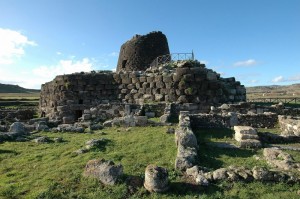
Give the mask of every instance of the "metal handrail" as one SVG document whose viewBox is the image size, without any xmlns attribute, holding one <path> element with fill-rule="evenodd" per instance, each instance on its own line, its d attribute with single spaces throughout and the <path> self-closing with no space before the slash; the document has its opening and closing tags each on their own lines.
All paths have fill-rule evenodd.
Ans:
<svg viewBox="0 0 300 199">
<path fill-rule="evenodd" d="M 164 55 L 159 56 L 154 59 L 150 65 L 151 67 L 153 66 L 157 66 L 163 64 L 169 63 L 174 61 L 189 60 L 194 60 L 194 54 L 193 52 L 191 53 L 175 53 Z"/>
<path fill-rule="evenodd" d="M 256 102 L 271 103 L 278 103 L 280 102 L 289 104 L 287 103 L 298 103 L 300 102 L 300 98 L 294 97 L 296 98 L 259 98 L 247 99 L 247 102 Z"/>
</svg>

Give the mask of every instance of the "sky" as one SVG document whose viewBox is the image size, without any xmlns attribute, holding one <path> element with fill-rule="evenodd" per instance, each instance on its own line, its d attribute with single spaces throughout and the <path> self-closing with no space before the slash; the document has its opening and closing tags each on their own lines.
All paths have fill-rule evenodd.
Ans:
<svg viewBox="0 0 300 199">
<path fill-rule="evenodd" d="M 0 83 L 15 84 L 27 88 L 41 88 L 41 84 L 52 80 L 57 75 L 67 74 L 76 72 L 96 70 L 115 70 L 121 45 L 131 38 L 136 34 L 144 35 L 152 31 L 162 31 L 167 37 L 171 53 L 185 52 L 189 53 L 193 51 L 196 59 L 205 64 L 207 68 L 213 69 L 224 77 L 234 77 L 245 86 L 272 85 L 283 85 L 300 83 L 300 0 L 157 0 L 31 0 L 0 0 Z"/>
</svg>

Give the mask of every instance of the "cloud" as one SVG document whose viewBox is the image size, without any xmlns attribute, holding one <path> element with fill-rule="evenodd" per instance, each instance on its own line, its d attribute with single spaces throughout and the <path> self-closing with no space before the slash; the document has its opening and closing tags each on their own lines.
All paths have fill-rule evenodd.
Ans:
<svg viewBox="0 0 300 199">
<path fill-rule="evenodd" d="M 23 35 L 19 32 L 13 30 L 0 28 L 0 64 L 4 64 L 6 65 L 11 64 L 14 62 L 15 58 L 19 58 L 25 54 L 25 52 L 24 48 L 27 46 L 34 46 L 38 45 L 33 41 L 31 41 L 24 35 Z"/>
<path fill-rule="evenodd" d="M 300 74 L 295 75 L 288 78 L 289 81 L 300 81 Z"/>
<path fill-rule="evenodd" d="M 284 76 L 279 76 L 272 79 L 273 84 L 274 83 L 283 82 L 291 82 L 300 81 L 300 74 L 296 74 L 296 75 L 288 77 L 289 78 L 282 77 Z"/>
<path fill-rule="evenodd" d="M 0 68 L 0 82 L 4 83 L 17 84 L 23 87 L 28 88 L 40 88 L 42 84 L 52 80 L 58 75 L 69 74 L 77 72 L 88 72 L 96 69 L 93 66 L 94 64 L 93 60 L 88 58 L 84 58 L 79 60 L 69 59 L 65 59 L 61 60 L 56 64 L 52 66 L 45 66 L 47 65 L 37 67 L 28 71 L 25 67 L 23 70 L 19 70 L 14 66 L 10 67 Z"/>
<path fill-rule="evenodd" d="M 56 53 L 57 55 L 61 55 L 63 54 L 59 51 L 57 51 Z"/>
<path fill-rule="evenodd" d="M 273 83 L 284 82 L 287 80 L 282 76 L 279 76 L 272 79 L 272 81 Z"/>
<path fill-rule="evenodd" d="M 253 59 L 247 59 L 249 60 L 235 62 L 233 65 L 233 66 L 237 67 L 252 66 L 257 64 L 257 61 Z"/>
<path fill-rule="evenodd" d="M 93 64 L 90 60 L 89 58 L 84 58 L 81 60 L 68 59 L 66 60 L 60 60 L 58 64 L 54 66 L 41 66 L 32 70 L 33 74 L 39 77 L 41 77 L 46 78 L 50 80 L 54 78 L 55 76 L 63 74 L 70 74 L 76 72 L 88 72 L 93 70 Z"/>
<path fill-rule="evenodd" d="M 120 54 L 117 52 L 113 52 L 108 55 L 112 57 L 116 57 Z"/>
</svg>

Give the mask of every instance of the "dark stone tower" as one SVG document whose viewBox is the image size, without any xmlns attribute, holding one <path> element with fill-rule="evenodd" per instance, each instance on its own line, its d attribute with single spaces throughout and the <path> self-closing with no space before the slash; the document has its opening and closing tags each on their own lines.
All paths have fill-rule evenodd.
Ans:
<svg viewBox="0 0 300 199">
<path fill-rule="evenodd" d="M 117 68 L 117 72 L 122 70 L 127 71 L 139 70 L 143 71 L 146 70 L 154 59 L 159 56 L 162 55 L 170 54 L 169 48 L 166 36 L 162 32 L 158 31 L 159 32 L 151 32 L 146 35 L 135 35 L 133 38 L 122 45 L 120 50 Z"/>
</svg>

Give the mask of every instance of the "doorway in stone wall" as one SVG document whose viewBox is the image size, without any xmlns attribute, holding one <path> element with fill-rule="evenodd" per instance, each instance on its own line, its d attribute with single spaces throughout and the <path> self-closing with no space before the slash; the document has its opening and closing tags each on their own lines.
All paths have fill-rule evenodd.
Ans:
<svg viewBox="0 0 300 199">
<path fill-rule="evenodd" d="M 82 117 L 83 113 L 83 111 L 81 110 L 76 110 L 75 113 L 75 121 L 78 121 L 79 118 Z"/>
</svg>

